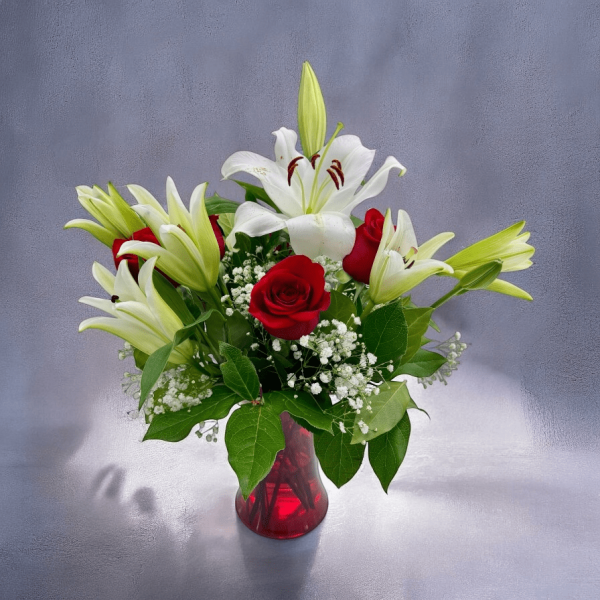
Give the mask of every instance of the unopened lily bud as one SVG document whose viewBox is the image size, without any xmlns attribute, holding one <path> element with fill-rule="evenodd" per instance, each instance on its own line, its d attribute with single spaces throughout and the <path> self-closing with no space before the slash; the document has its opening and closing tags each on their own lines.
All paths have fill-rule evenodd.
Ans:
<svg viewBox="0 0 600 600">
<path fill-rule="evenodd" d="M 480 266 L 472 270 L 462 277 L 459 283 L 460 287 L 466 290 L 485 289 L 498 277 L 502 270 L 503 261 L 498 259 Z"/>
<path fill-rule="evenodd" d="M 325 105 L 317 77 L 307 60 L 303 65 L 298 98 L 298 124 L 300 139 L 305 157 L 310 158 L 319 152 L 324 145 L 326 132 L 326 112 Z"/>
</svg>

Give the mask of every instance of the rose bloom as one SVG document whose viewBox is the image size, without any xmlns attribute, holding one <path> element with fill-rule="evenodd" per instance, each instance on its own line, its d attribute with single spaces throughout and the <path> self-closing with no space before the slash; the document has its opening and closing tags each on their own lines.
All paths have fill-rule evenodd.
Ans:
<svg viewBox="0 0 600 600">
<path fill-rule="evenodd" d="M 252 290 L 249 312 L 260 321 L 270 334 L 281 339 L 296 340 L 314 330 L 319 320 L 320 312 L 326 310 L 330 303 L 330 293 L 325 291 L 324 268 L 320 265 L 312 262 L 307 256 L 297 255 L 286 258 L 271 268 Z"/>
<path fill-rule="evenodd" d="M 356 229 L 356 236 L 354 246 L 351 252 L 343 260 L 343 270 L 357 281 L 368 284 L 372 267 L 382 236 L 383 226 L 385 218 L 377 209 L 373 208 L 368 210 L 365 216 L 365 222 Z"/>
</svg>

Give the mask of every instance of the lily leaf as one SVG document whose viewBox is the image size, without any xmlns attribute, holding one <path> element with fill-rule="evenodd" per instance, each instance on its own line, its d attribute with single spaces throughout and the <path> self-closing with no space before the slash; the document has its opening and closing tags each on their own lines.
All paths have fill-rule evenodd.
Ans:
<svg viewBox="0 0 600 600">
<path fill-rule="evenodd" d="M 407 347 L 405 352 L 401 359 L 401 363 L 408 363 L 422 345 L 422 338 L 429 328 L 431 316 L 434 309 L 427 307 L 424 308 L 404 308 L 404 315 L 408 326 L 407 341 Z"/>
<path fill-rule="evenodd" d="M 409 362 L 400 365 L 394 372 L 392 377 L 404 374 L 410 375 L 416 377 L 428 377 L 432 375 L 446 362 L 446 358 L 438 353 L 423 349 L 419 349 L 413 356 Z"/>
<path fill-rule="evenodd" d="M 387 493 L 389 486 L 405 457 L 409 441 L 411 431 L 411 427 L 408 413 L 406 413 L 400 421 L 388 432 L 370 441 L 368 445 L 368 453 L 369 461 L 385 492 Z"/>
<path fill-rule="evenodd" d="M 240 401 L 239 396 L 224 386 L 218 386 L 213 389 L 212 397 L 203 400 L 201 404 L 193 407 L 188 410 L 184 409 L 175 412 L 171 412 L 155 415 L 152 420 L 143 440 L 156 439 L 171 442 L 178 442 L 187 437 L 194 426 L 199 423 L 208 420 L 218 420 L 226 417 L 233 406 Z"/>
<path fill-rule="evenodd" d="M 406 381 L 384 383 L 379 387 L 380 393 L 369 397 L 368 402 L 372 408 L 371 412 L 364 407 L 356 416 L 351 443 L 356 444 L 363 441 L 369 441 L 391 430 L 402 418 L 406 412 L 410 401 L 410 396 L 406 386 Z M 370 427 L 367 433 L 363 433 L 357 424 L 361 420 Z"/>
<path fill-rule="evenodd" d="M 369 314 L 362 323 L 361 330 L 364 342 L 368 350 L 376 356 L 379 364 L 399 359 L 406 351 L 408 339 L 407 335 L 408 329 L 402 306 L 398 301 L 378 309 Z"/>
<path fill-rule="evenodd" d="M 317 429 L 327 431 L 333 435 L 332 424 L 332 416 L 324 412 L 314 398 L 308 393 L 303 391 L 285 390 L 269 392 L 264 395 L 265 405 L 269 406 L 279 414 L 285 411 L 294 417 L 298 417 Z M 294 395 L 299 396 L 294 399 Z"/>
<path fill-rule="evenodd" d="M 220 352 L 228 361 L 219 365 L 223 376 L 223 381 L 227 387 L 235 392 L 245 400 L 253 401 L 259 396 L 260 382 L 256 370 L 250 359 L 242 354 L 238 348 L 223 342 L 219 342 L 219 348 Z"/>
<path fill-rule="evenodd" d="M 279 213 L 281 212 L 279 209 L 271 199 L 263 188 L 244 182 L 237 180 L 231 180 L 239 185 L 246 191 L 246 195 L 245 200 L 255 202 L 260 199 Z"/>
<path fill-rule="evenodd" d="M 245 404 L 232 413 L 228 421 L 225 433 L 225 442 L 228 452 L 228 460 L 238 478 L 243 497 L 247 499 L 249 495 L 256 486 L 269 472 L 279 451 L 285 447 L 285 440 L 278 414 L 266 405 L 259 405 Z"/>
<path fill-rule="evenodd" d="M 314 440 L 316 453 L 324 474 L 339 488 L 352 479 L 359 469 L 363 461 L 365 446 L 361 444 L 352 444 L 352 429 L 355 415 L 354 411 L 349 411 L 342 405 L 345 403 L 338 403 L 329 410 L 336 422 L 342 421 L 346 431 L 342 432 L 337 424 L 333 426 L 334 434 L 324 432 L 316 434 Z"/>
<path fill-rule="evenodd" d="M 217 193 L 212 196 L 205 199 L 205 205 L 208 215 L 231 213 L 235 213 L 240 204 L 236 202 L 220 197 Z"/>
<path fill-rule="evenodd" d="M 347 325 L 351 322 L 356 313 L 356 307 L 352 300 L 342 293 L 334 290 L 330 291 L 330 305 L 328 309 L 321 313 L 320 320 L 330 320 L 335 319 Z"/>
</svg>

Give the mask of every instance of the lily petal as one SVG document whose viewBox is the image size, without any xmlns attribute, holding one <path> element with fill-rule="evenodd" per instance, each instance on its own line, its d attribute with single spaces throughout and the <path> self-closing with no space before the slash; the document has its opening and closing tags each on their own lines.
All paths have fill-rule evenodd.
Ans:
<svg viewBox="0 0 600 600">
<path fill-rule="evenodd" d="M 248 151 L 241 151 L 235 153 L 226 160 L 222 167 L 222 175 L 225 180 L 235 173 L 242 171 L 250 174 L 259 179 L 268 195 L 282 212 L 291 216 L 297 216 L 303 213 L 302 206 L 300 200 L 302 193 L 299 180 L 296 176 L 292 177 L 290 184 L 288 184 L 288 173 L 287 169 L 264 157 Z M 305 194 L 309 194 L 311 190 L 305 190 Z"/>
<path fill-rule="evenodd" d="M 252 237 L 261 236 L 285 228 L 286 224 L 286 218 L 253 202 L 244 202 L 237 210 L 235 214 L 234 226 L 226 240 L 228 248 L 233 249 L 235 245 L 235 234 L 239 232 L 244 233 Z"/>
<path fill-rule="evenodd" d="M 93 262 L 92 273 L 94 278 L 99 284 L 107 293 L 110 296 L 114 295 L 115 277 L 111 272 L 98 262 Z"/>
<path fill-rule="evenodd" d="M 420 260 L 432 258 L 435 253 L 444 245 L 449 241 L 455 237 L 455 234 L 451 232 L 444 232 L 435 236 L 422 244 L 418 248 L 418 255 Z"/>
<path fill-rule="evenodd" d="M 143 205 L 139 204 L 132 207 L 135 212 L 140 216 L 151 229 L 154 234 L 158 237 L 157 234 L 161 225 L 169 223 L 168 215 L 162 211 L 165 215 L 162 214 L 153 207 L 149 205 Z"/>
<path fill-rule="evenodd" d="M 352 251 L 356 234 L 354 226 L 350 218 L 341 213 L 317 213 L 292 218 L 287 221 L 287 227 L 290 237 L 290 243 L 296 254 L 303 254 L 313 259 L 324 254 L 334 260 L 340 261 Z"/>
<path fill-rule="evenodd" d="M 354 197 L 352 201 L 343 210 L 344 213 L 349 215 L 352 210 L 360 203 L 381 193 L 387 184 L 388 175 L 390 170 L 395 168 L 400 170 L 400 176 L 406 172 L 406 169 L 398 160 L 389 155 L 384 163 L 371 178 Z"/>
<path fill-rule="evenodd" d="M 83 229 L 93 235 L 96 239 L 110 248 L 111 248 L 115 238 L 115 235 L 110 231 L 98 223 L 84 219 L 74 219 L 64 224 L 64 229 L 77 228 Z"/>
<path fill-rule="evenodd" d="M 132 194 L 139 204 L 139 205 L 152 207 L 155 210 L 161 215 L 165 223 L 169 222 L 167 213 L 153 195 L 147 190 L 141 186 L 135 184 L 127 185 L 128 190 Z M 131 207 L 135 210 L 135 206 Z"/>
<path fill-rule="evenodd" d="M 275 151 L 275 162 L 281 167 L 287 170 L 289 163 L 294 159 L 302 155 L 296 148 L 298 137 L 295 131 L 283 127 L 278 130 L 271 133 L 276 136 Z"/>
</svg>

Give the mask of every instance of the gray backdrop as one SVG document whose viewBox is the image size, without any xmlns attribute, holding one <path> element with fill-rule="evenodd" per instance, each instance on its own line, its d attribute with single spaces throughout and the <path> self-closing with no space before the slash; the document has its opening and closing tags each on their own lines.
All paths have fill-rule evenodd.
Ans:
<svg viewBox="0 0 600 600">
<path fill-rule="evenodd" d="M 0 1 L 0 173 L 2 285 L 0 388 L 0 582 L 6 598 L 281 598 L 596 598 L 600 581 L 598 435 L 599 234 L 600 6 L 596 2 L 356 1 L 307 2 L 154 0 Z M 524 218 L 537 250 L 532 269 L 507 277 L 533 294 L 533 304 L 482 291 L 450 302 L 439 312 L 445 338 L 458 328 L 471 346 L 450 385 L 416 393 L 433 418 L 415 416 L 410 452 L 388 497 L 376 488 L 368 466 L 341 492 L 329 485 L 331 506 L 323 527 L 303 539 L 282 544 L 258 538 L 237 524 L 231 505 L 236 486 L 221 442 L 210 446 L 191 439 L 179 444 L 139 443 L 143 428 L 125 417 L 131 405 L 118 386 L 125 366 L 117 360 L 118 341 L 98 331 L 77 335 L 78 322 L 95 312 L 77 303 L 79 297 L 100 292 L 90 274 L 93 259 L 110 266 L 110 252 L 82 231 L 61 231 L 67 219 L 87 216 L 76 201 L 75 184 L 140 183 L 164 199 L 165 178 L 172 175 L 186 199 L 196 183 L 208 180 L 212 191 L 241 201 L 236 184 L 220 181 L 220 165 L 232 152 L 244 149 L 272 156 L 274 129 L 295 126 L 297 89 L 302 61 L 310 60 L 320 80 L 328 109 L 330 132 L 337 120 L 377 152 L 375 168 L 391 153 L 409 168 L 404 179 L 391 178 L 384 194 L 356 210 L 360 217 L 369 206 L 406 208 L 421 240 L 448 229 L 457 233 L 450 252 Z M 430 303 L 444 291 L 443 281 L 425 285 L 418 299 Z"/>
</svg>

